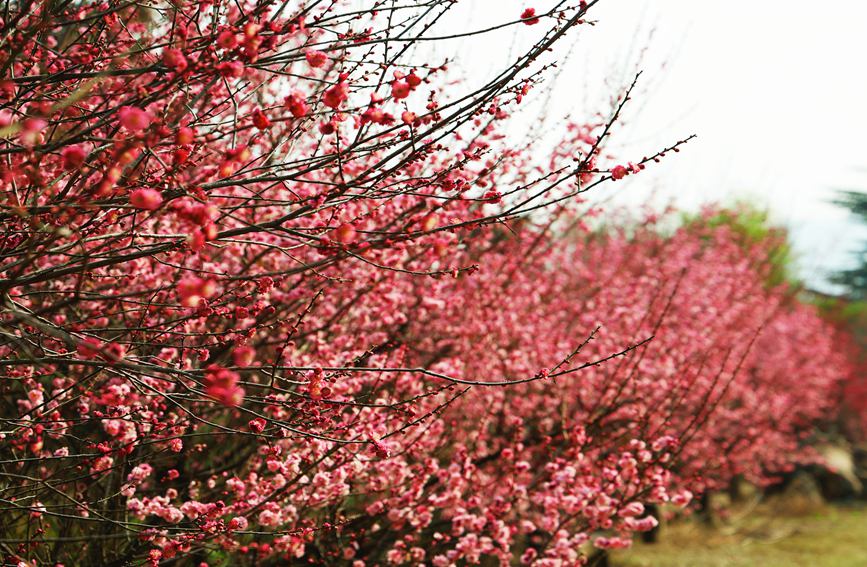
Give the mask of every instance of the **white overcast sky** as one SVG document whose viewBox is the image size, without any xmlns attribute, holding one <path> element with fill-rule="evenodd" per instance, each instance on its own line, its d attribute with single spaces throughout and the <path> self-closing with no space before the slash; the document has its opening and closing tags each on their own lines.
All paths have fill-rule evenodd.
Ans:
<svg viewBox="0 0 867 567">
<path fill-rule="evenodd" d="M 671 201 L 691 210 L 707 202 L 731 203 L 743 198 L 768 207 L 776 221 L 791 229 L 803 274 L 812 285 L 821 285 L 823 273 L 847 264 L 867 231 L 829 202 L 837 188 L 867 188 L 867 0 L 753 0 L 745 3 L 710 0 L 602 0 L 591 12 L 596 26 L 584 26 L 556 52 L 562 68 L 547 106 L 551 115 L 584 114 L 600 109 L 603 98 L 623 86 L 635 69 L 643 69 L 642 89 L 610 149 L 625 161 L 638 158 L 694 132 L 698 137 L 679 154 L 615 187 L 622 202 Z M 462 41 L 457 45 L 441 46 L 443 56 L 458 53 L 458 60 L 470 73 L 502 68 L 520 48 L 540 37 L 544 23 Z M 551 1 L 465 0 L 439 31 L 483 27 L 518 17 L 523 8 L 532 6 L 542 13 Z M 563 49 L 572 46 L 567 60 Z"/>
</svg>

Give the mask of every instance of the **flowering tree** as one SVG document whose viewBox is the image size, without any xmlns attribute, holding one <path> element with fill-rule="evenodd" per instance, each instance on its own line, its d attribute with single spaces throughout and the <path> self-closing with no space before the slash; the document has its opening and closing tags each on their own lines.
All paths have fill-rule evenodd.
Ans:
<svg viewBox="0 0 867 567">
<path fill-rule="evenodd" d="M 616 97 L 610 113 L 587 124 L 568 124 L 546 163 L 534 158 L 534 146 L 505 138 L 505 124 L 547 69 L 538 59 L 586 20 L 595 2 L 563 3 L 549 13 L 526 8 L 501 25 L 531 26 L 539 41 L 485 85 L 449 81 L 446 64 L 415 60 L 415 47 L 443 37 L 432 32 L 454 2 L 217 2 L 197 3 L 8 3 L 1 24 L 0 145 L 3 200 L 0 269 L 3 386 L 0 545 L 9 561 L 66 565 L 199 564 L 456 564 L 493 560 L 558 565 L 578 563 L 585 542 L 601 548 L 628 545 L 630 534 L 654 527 L 643 505 L 664 502 L 685 506 L 695 492 L 742 472 L 759 480 L 799 458 L 800 439 L 829 406 L 830 389 L 846 369 L 815 314 L 792 303 L 784 288 L 765 286 L 767 242 L 746 245 L 724 226 L 693 225 L 665 238 L 650 224 L 628 232 L 592 233 L 579 195 L 599 184 L 635 174 L 684 142 L 628 165 L 608 164 L 602 149 L 635 84 Z"/>
</svg>

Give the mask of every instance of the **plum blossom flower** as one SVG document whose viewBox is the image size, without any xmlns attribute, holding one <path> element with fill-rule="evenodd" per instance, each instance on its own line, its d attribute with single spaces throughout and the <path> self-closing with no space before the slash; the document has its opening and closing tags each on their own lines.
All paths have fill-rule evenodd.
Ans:
<svg viewBox="0 0 867 567">
<path fill-rule="evenodd" d="M 622 165 L 616 165 L 611 171 L 611 175 L 612 179 L 617 180 L 624 178 L 628 173 L 628 171 L 626 167 Z"/>
<path fill-rule="evenodd" d="M 79 168 L 84 164 L 87 154 L 83 147 L 79 145 L 72 145 L 64 148 L 61 152 L 64 170 L 74 170 Z"/>
<path fill-rule="evenodd" d="M 248 526 L 248 521 L 245 517 L 241 516 L 235 516 L 229 521 L 228 528 L 230 531 L 234 531 L 245 530 Z"/>
<path fill-rule="evenodd" d="M 180 49 L 168 48 L 163 51 L 163 55 L 162 59 L 164 64 L 169 68 L 177 72 L 182 72 L 187 68 L 188 64 L 187 60 Z"/>
<path fill-rule="evenodd" d="M 335 109 L 339 108 L 344 101 L 347 100 L 349 91 L 348 89 L 348 85 L 345 81 L 341 81 L 325 90 L 322 99 L 324 104 L 329 107 Z"/>
<path fill-rule="evenodd" d="M 179 282 L 176 287 L 177 293 L 181 300 L 181 304 L 186 307 L 197 307 L 203 299 L 211 298 L 216 291 L 216 286 L 214 280 L 200 278 L 196 276 L 192 276 L 184 279 Z"/>
<path fill-rule="evenodd" d="M 118 112 L 119 125 L 128 131 L 134 133 L 139 132 L 145 129 L 150 125 L 152 118 L 151 114 L 144 110 L 136 107 L 128 106 L 122 106 Z"/>
<path fill-rule="evenodd" d="M 155 210 L 159 208 L 163 201 L 162 195 L 157 190 L 149 188 L 141 188 L 134 191 L 130 196 L 130 203 L 137 208 L 145 210 Z"/>
<path fill-rule="evenodd" d="M 243 400 L 245 392 L 238 384 L 240 377 L 237 373 L 215 364 L 211 364 L 206 369 L 204 379 L 205 389 L 205 393 L 228 406 L 238 406 Z"/>
<path fill-rule="evenodd" d="M 321 67 L 327 63 L 328 57 L 326 53 L 322 51 L 316 50 L 307 50 L 305 53 L 306 60 L 310 66 L 316 68 Z"/>
<path fill-rule="evenodd" d="M 539 17 L 536 17 L 536 12 L 535 8 L 529 7 L 523 11 L 521 15 L 521 19 L 525 25 L 534 25 L 540 22 Z"/>
</svg>

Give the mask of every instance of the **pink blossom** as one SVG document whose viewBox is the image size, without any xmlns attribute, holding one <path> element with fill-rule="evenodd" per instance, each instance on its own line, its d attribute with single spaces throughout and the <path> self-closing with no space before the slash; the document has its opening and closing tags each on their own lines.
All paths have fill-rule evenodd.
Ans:
<svg viewBox="0 0 867 567">
<path fill-rule="evenodd" d="M 522 13 L 520 17 L 524 24 L 529 25 L 534 25 L 539 23 L 540 19 L 535 16 L 536 12 L 534 8 L 528 6 Z"/>
<path fill-rule="evenodd" d="M 233 360 L 235 365 L 241 367 L 247 367 L 254 361 L 255 355 L 255 349 L 247 345 L 240 345 L 233 350 Z"/>
<path fill-rule="evenodd" d="M 396 81 L 392 83 L 392 97 L 397 100 L 407 98 L 411 90 L 411 87 L 408 82 L 404 81 Z"/>
<path fill-rule="evenodd" d="M 236 372 L 223 368 L 218 365 L 213 364 L 207 367 L 204 379 L 206 393 L 213 398 L 228 406 L 235 406 L 240 404 L 243 399 L 245 391 L 238 384 L 240 377 Z"/>
<path fill-rule="evenodd" d="M 246 530 L 248 526 L 248 522 L 246 518 L 242 516 L 236 516 L 231 519 L 228 525 L 228 529 L 232 531 L 241 531 Z"/>
<path fill-rule="evenodd" d="M 248 422 L 249 429 L 255 433 L 262 433 L 266 426 L 266 421 L 260 418 L 256 418 Z"/>
<path fill-rule="evenodd" d="M 274 527 L 280 525 L 281 521 L 280 515 L 270 510 L 264 510 L 258 514 L 258 523 L 263 526 L 268 527 Z"/>
<path fill-rule="evenodd" d="M 62 150 L 63 166 L 65 170 L 74 170 L 80 168 L 83 164 L 87 155 L 86 151 L 79 145 L 75 145 L 73 146 L 68 146 Z"/>
<path fill-rule="evenodd" d="M 176 287 L 177 293 L 181 300 L 181 304 L 187 307 L 197 307 L 203 299 L 211 298 L 216 291 L 216 286 L 214 280 L 200 278 L 195 276 L 191 276 L 184 279 L 179 282 Z"/>
<path fill-rule="evenodd" d="M 156 190 L 148 188 L 141 188 L 132 192 L 130 196 L 130 203 L 137 208 L 145 210 L 155 210 L 159 208 L 163 201 L 162 195 Z"/>
<path fill-rule="evenodd" d="M 125 129 L 130 132 L 135 133 L 145 129 L 151 124 L 152 116 L 146 111 L 137 107 L 127 106 L 122 106 L 118 112 L 119 124 Z"/>
<path fill-rule="evenodd" d="M 348 85 L 345 81 L 341 81 L 325 90 L 322 99 L 325 105 L 334 109 L 339 108 L 344 101 L 348 99 Z"/>
<path fill-rule="evenodd" d="M 314 68 L 318 67 L 322 67 L 327 62 L 328 58 L 327 54 L 325 52 L 316 50 L 307 50 L 305 53 L 305 57 L 309 65 Z"/>
<path fill-rule="evenodd" d="M 611 177 L 615 180 L 619 180 L 625 177 L 628 173 L 627 167 L 620 165 L 616 165 L 611 171 Z"/>
<path fill-rule="evenodd" d="M 169 68 L 177 72 L 182 72 L 187 68 L 188 64 L 187 60 L 180 49 L 167 48 L 163 51 L 163 55 L 162 59 L 164 64 Z"/>
</svg>

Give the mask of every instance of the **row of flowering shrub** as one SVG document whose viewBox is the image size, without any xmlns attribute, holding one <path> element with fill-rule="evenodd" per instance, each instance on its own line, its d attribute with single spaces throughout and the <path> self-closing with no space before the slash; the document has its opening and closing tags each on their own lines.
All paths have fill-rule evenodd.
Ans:
<svg viewBox="0 0 867 567">
<path fill-rule="evenodd" d="M 0 331 L 0 487 L 0 547 L 7 561 L 43 565 L 471 564 L 483 561 L 572 565 L 593 548 L 626 546 L 632 534 L 655 526 L 646 504 L 689 506 L 692 495 L 741 474 L 758 481 L 812 456 L 803 442 L 816 423 L 826 418 L 847 364 L 821 320 L 781 286 L 769 285 L 768 242 L 749 242 L 730 226 L 696 221 L 667 236 L 649 220 L 627 229 L 592 232 L 583 192 L 637 174 L 683 144 L 621 164 L 602 151 L 636 83 L 614 97 L 611 111 L 585 123 L 568 123 L 545 161 L 531 138 L 507 137 L 505 124 L 551 68 L 545 56 L 584 25 L 596 1 L 525 10 L 497 25 L 536 35 L 525 53 L 488 81 L 450 80 L 446 64 L 414 59 L 428 42 L 451 37 L 436 26 L 454 2 L 218 2 L 9 3 L 0 22 Z"/>
<path fill-rule="evenodd" d="M 166 298 L 163 316 L 185 319 L 170 329 L 184 337 L 185 347 L 140 348 L 132 338 L 100 345 L 88 341 L 53 364 L 7 366 L 7 376 L 17 379 L 18 430 L 7 438 L 20 462 L 5 465 L 6 481 L 21 491 L 5 520 L 10 533 L 33 533 L 34 552 L 40 552 L 40 529 L 53 536 L 61 525 L 76 534 L 125 529 L 138 534 L 127 550 L 158 559 L 215 548 L 231 554 L 273 554 L 330 563 L 343 560 L 444 565 L 495 556 L 507 565 L 513 556 L 542 565 L 573 564 L 587 541 L 604 548 L 626 545 L 632 532 L 653 528 L 656 520 L 643 512 L 649 502 L 688 506 L 693 493 L 724 485 L 736 473 L 758 482 L 812 456 L 802 439 L 832 411 L 838 384 L 849 372 L 846 360 L 833 344 L 833 333 L 809 307 L 797 304 L 785 288 L 766 288 L 765 243 L 745 248 L 736 231 L 697 223 L 664 237 L 650 224 L 629 231 L 550 236 L 528 226 L 477 240 L 458 254 L 467 261 L 484 253 L 484 265 L 471 276 L 422 279 L 401 271 L 383 271 L 361 260 L 324 268 L 319 277 L 342 279 L 319 295 L 320 280 L 310 285 L 259 284 L 228 312 L 219 307 L 229 287 L 218 279 L 210 298 L 191 308 Z M 257 329 L 256 315 L 239 319 L 237 311 L 294 301 L 293 296 L 316 303 L 277 328 Z M 161 263 L 141 262 L 122 293 L 129 296 Z M 138 337 L 169 332 L 155 309 L 150 330 L 137 330 Z M 232 335 L 228 348 L 213 336 Z"/>
</svg>

